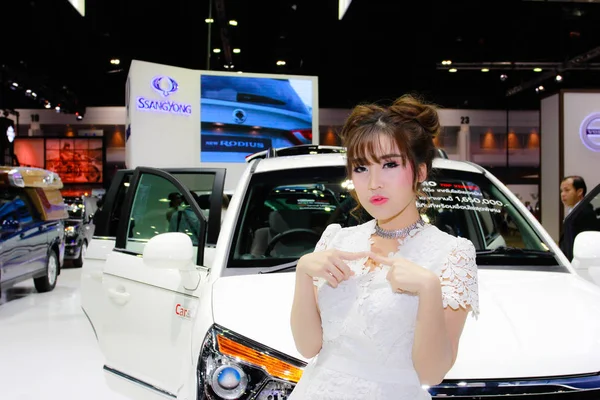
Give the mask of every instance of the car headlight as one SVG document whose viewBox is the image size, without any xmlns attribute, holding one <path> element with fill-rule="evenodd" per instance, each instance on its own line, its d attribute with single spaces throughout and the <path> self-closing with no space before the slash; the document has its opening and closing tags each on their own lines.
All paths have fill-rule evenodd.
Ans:
<svg viewBox="0 0 600 400">
<path fill-rule="evenodd" d="M 221 400 L 244 399 L 260 400 L 277 399 L 284 400 L 289 396 L 302 375 L 304 363 L 238 335 L 218 326 L 213 326 L 205 337 L 198 365 L 198 400 Z"/>
</svg>

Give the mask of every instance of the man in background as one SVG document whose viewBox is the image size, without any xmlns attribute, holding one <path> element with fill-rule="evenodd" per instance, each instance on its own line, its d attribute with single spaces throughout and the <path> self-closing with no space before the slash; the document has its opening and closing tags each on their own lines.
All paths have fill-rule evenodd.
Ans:
<svg viewBox="0 0 600 400">
<path fill-rule="evenodd" d="M 571 223 L 564 227 L 564 231 L 561 236 L 559 244 L 561 249 L 568 259 L 572 261 L 573 255 L 573 246 L 575 238 L 579 233 L 586 231 L 595 231 L 600 229 L 595 213 L 591 204 L 586 204 L 583 209 L 578 211 Z M 581 176 L 567 176 L 561 182 L 560 189 L 561 201 L 567 209 L 567 216 L 574 209 L 585 196 L 587 192 L 587 188 L 585 182 Z"/>
</svg>

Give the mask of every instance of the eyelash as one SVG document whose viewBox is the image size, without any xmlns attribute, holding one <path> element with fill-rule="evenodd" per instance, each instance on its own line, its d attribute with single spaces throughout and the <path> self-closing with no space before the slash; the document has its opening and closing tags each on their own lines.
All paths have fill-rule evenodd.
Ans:
<svg viewBox="0 0 600 400">
<path fill-rule="evenodd" d="M 395 162 L 391 161 L 384 164 L 384 168 L 395 168 L 399 166 L 399 164 Z M 356 166 L 353 170 L 354 172 L 359 173 L 363 172 L 367 169 L 363 166 Z"/>
</svg>

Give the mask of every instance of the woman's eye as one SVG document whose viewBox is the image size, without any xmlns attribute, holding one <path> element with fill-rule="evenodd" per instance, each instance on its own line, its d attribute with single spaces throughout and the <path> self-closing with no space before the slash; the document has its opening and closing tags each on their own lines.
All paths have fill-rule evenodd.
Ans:
<svg viewBox="0 0 600 400">
<path fill-rule="evenodd" d="M 360 173 L 366 171 L 366 168 L 363 166 L 359 166 L 355 167 L 353 171 L 357 173 Z"/>
<path fill-rule="evenodd" d="M 398 163 L 394 162 L 388 162 L 384 164 L 384 168 L 394 168 L 398 167 Z"/>
</svg>

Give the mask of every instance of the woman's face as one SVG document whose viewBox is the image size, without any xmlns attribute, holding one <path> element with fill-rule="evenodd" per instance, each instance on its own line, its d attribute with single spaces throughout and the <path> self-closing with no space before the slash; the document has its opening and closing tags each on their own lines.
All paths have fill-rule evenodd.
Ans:
<svg viewBox="0 0 600 400">
<path fill-rule="evenodd" d="M 380 162 L 368 161 L 363 165 L 359 165 L 353 168 L 351 179 L 361 205 L 370 215 L 379 220 L 385 220 L 393 218 L 398 215 L 411 203 L 415 204 L 415 194 L 413 188 L 413 169 L 408 161 L 404 167 L 402 163 L 402 158 L 396 144 L 389 139 L 382 139 L 382 144 L 378 146 L 381 153 L 376 155 Z"/>
</svg>

